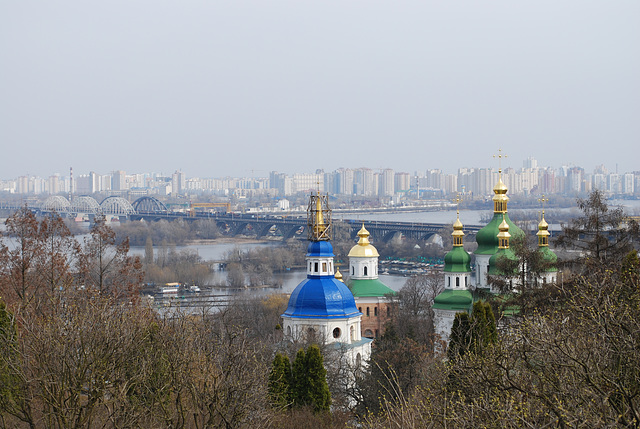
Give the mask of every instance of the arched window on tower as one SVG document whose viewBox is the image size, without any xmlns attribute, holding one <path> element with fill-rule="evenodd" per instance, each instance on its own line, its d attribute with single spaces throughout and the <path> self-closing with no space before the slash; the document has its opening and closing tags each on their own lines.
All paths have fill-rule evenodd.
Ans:
<svg viewBox="0 0 640 429">
<path fill-rule="evenodd" d="M 460 278 L 458 277 L 456 277 L 456 287 L 459 287 L 460 285 Z"/>
<path fill-rule="evenodd" d="M 378 307 L 374 307 L 374 316 L 378 316 Z"/>
<path fill-rule="evenodd" d="M 364 276 L 366 276 L 368 275 L 368 267 L 366 266 L 364 266 L 364 272 L 363 270 Z"/>
</svg>

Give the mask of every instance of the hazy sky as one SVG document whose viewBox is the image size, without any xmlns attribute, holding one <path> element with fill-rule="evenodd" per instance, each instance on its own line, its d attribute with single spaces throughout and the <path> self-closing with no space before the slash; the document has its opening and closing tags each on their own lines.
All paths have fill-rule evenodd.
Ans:
<svg viewBox="0 0 640 429">
<path fill-rule="evenodd" d="M 504 166 L 521 167 L 524 158 L 532 155 L 543 165 L 576 164 L 590 169 L 601 163 L 620 172 L 640 170 L 640 0 L 487 0 L 473 1 L 385 0 L 170 0 L 0 0 L 0 179 L 28 174 L 46 176 L 56 172 L 67 174 L 71 165 L 78 174 L 92 170 L 105 175 L 113 170 L 171 172 L 181 168 L 187 175 L 204 177 L 266 175 L 271 169 L 290 173 L 347 167 L 387 167 L 409 172 L 435 167 L 453 173 L 460 167 L 490 167 L 499 146 L 510 156 Z"/>
</svg>

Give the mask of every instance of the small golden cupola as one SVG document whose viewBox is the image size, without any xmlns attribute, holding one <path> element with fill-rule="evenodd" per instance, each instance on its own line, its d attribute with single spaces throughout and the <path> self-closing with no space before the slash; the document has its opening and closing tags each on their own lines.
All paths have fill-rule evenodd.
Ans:
<svg viewBox="0 0 640 429">
<path fill-rule="evenodd" d="M 549 236 L 551 235 L 548 230 L 549 226 L 544 217 L 544 209 L 542 212 L 542 216 L 541 220 L 538 225 L 538 230 L 537 234 L 539 247 L 549 247 Z"/>
<path fill-rule="evenodd" d="M 453 246 L 458 247 L 463 246 L 463 237 L 464 239 L 463 225 L 460 220 L 459 217 L 459 209 L 457 212 L 457 219 L 453 225 L 453 234 L 452 232 L 453 240 Z"/>
<path fill-rule="evenodd" d="M 368 238 L 370 234 L 366 229 L 363 223 L 361 228 L 358 233 L 359 240 L 357 244 L 349 251 L 348 257 L 379 257 L 379 254 L 376 248 L 370 243 Z"/>
<path fill-rule="evenodd" d="M 494 213 L 507 213 L 507 204 L 509 199 L 506 194 L 508 190 L 507 186 L 503 183 L 501 176 L 502 171 L 500 168 L 499 173 L 499 179 L 493 190 L 494 192 L 493 203 L 494 201 Z"/>
<path fill-rule="evenodd" d="M 503 220 L 499 226 L 499 232 L 497 236 L 499 243 L 499 249 L 509 249 L 509 240 L 511 236 L 509 232 L 509 226 L 503 216 Z"/>
<path fill-rule="evenodd" d="M 336 279 L 344 283 L 343 278 L 343 276 L 339 269 L 339 268 L 336 267 L 335 279 Z"/>
</svg>

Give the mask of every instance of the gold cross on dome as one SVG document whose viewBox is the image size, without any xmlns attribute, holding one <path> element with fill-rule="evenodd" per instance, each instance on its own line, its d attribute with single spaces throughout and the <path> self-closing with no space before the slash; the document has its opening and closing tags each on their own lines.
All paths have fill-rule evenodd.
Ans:
<svg viewBox="0 0 640 429">
<path fill-rule="evenodd" d="M 507 155 L 502 153 L 503 151 L 500 147 L 496 156 L 494 153 L 493 157 L 496 158 L 498 158 L 499 164 L 499 173 L 501 173 L 502 172 L 501 163 L 502 158 L 507 158 Z"/>
<path fill-rule="evenodd" d="M 539 200 L 538 198 L 538 200 L 542 205 L 542 215 L 544 216 L 545 207 L 545 203 L 550 201 L 549 200 L 547 197 L 546 199 L 544 193 Z"/>
<path fill-rule="evenodd" d="M 457 213 L 459 217 L 459 205 L 463 200 L 462 196 L 461 196 L 460 192 L 458 192 L 456 198 L 452 201 L 456 203 L 457 207 Z"/>
</svg>

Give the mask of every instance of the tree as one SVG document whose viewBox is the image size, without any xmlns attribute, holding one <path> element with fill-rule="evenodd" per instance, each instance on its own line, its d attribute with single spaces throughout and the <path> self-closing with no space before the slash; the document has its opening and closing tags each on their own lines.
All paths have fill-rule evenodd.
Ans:
<svg viewBox="0 0 640 429">
<path fill-rule="evenodd" d="M 139 257 L 128 257 L 129 245 L 128 240 L 124 239 L 120 244 L 116 245 L 116 234 L 107 224 L 104 216 L 97 216 L 94 221 L 94 225 L 91 227 L 89 237 L 85 239 L 81 254 L 78 263 L 78 270 L 81 274 L 84 282 L 83 287 L 95 289 L 102 293 L 109 293 L 119 297 L 127 296 L 131 298 L 137 297 L 139 287 L 142 282 L 143 276 L 142 266 Z"/>
<path fill-rule="evenodd" d="M 331 399 L 326 378 L 327 372 L 323 364 L 323 358 L 318 345 L 313 344 L 308 347 L 306 352 L 300 348 L 292 365 L 291 378 L 291 388 L 293 404 L 297 407 L 309 406 L 313 408 L 315 412 L 319 412 L 328 411 L 331 403 Z"/>
<path fill-rule="evenodd" d="M 36 269 L 38 260 L 41 259 L 43 249 L 38 222 L 34 214 L 25 206 L 10 217 L 5 222 L 7 234 L 15 239 L 16 244 L 12 248 L 2 245 L 0 252 L 1 285 L 0 290 L 9 303 L 18 302 L 21 306 L 25 307 L 35 301 L 37 307 L 45 292 L 40 271 Z"/>
<path fill-rule="evenodd" d="M 269 375 L 269 381 L 268 386 L 271 403 L 278 408 L 285 408 L 291 405 L 291 365 L 288 356 L 277 353 L 273 361 L 271 371 Z"/>
<path fill-rule="evenodd" d="M 432 305 L 435 298 L 441 291 L 444 284 L 441 273 L 431 272 L 425 275 L 412 276 L 398 292 L 395 303 L 397 307 L 393 312 L 393 318 L 392 322 L 395 326 L 395 334 L 400 338 L 408 337 L 421 344 L 431 345 L 433 330 L 433 318 Z"/>
<path fill-rule="evenodd" d="M 556 245 L 565 249 L 576 250 L 580 252 L 578 257 L 574 258 L 571 263 L 585 269 L 594 269 L 606 266 L 621 260 L 639 241 L 640 237 L 640 229 L 637 222 L 626 217 L 622 208 L 610 208 L 607 204 L 603 193 L 596 189 L 585 199 L 577 199 L 577 205 L 584 215 L 572 219 L 569 225 L 563 227 L 563 231 L 556 240 Z"/>
<path fill-rule="evenodd" d="M 478 301 L 473 304 L 472 312 L 470 316 L 466 313 L 457 313 L 454 319 L 448 351 L 449 359 L 454 359 L 463 356 L 467 353 L 482 353 L 484 349 L 497 341 L 497 331 L 494 313 L 489 303 L 481 301 Z"/>
<path fill-rule="evenodd" d="M 308 384 L 309 388 L 308 395 L 309 403 L 313 408 L 315 412 L 325 412 L 330 410 L 331 399 L 326 377 L 327 372 L 323 364 L 323 358 L 320 349 L 317 345 L 311 345 L 307 350 L 305 361 L 306 372 L 308 379 Z"/>
</svg>

